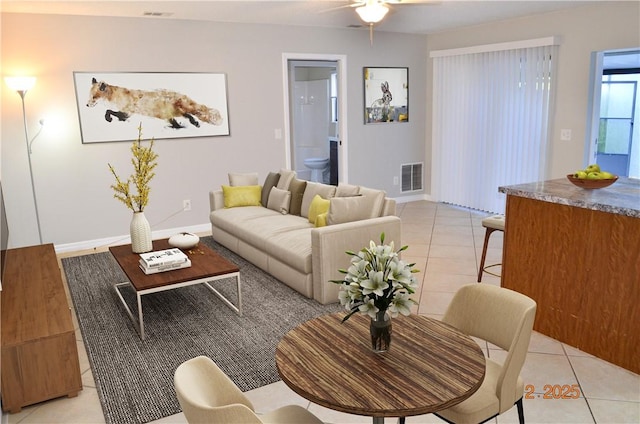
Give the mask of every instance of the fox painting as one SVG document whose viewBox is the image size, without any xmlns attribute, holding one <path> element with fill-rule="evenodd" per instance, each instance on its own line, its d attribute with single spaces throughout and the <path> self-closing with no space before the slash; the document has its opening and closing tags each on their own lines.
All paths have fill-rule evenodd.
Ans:
<svg viewBox="0 0 640 424">
<path fill-rule="evenodd" d="M 222 124 L 223 120 L 219 111 L 196 102 L 187 96 L 179 93 L 163 89 L 149 91 L 132 89 L 111 85 L 92 77 L 89 100 L 86 107 L 94 107 L 99 100 L 111 105 L 118 110 L 106 109 L 105 120 L 111 123 L 114 116 L 120 121 L 125 121 L 133 114 L 138 114 L 168 121 L 170 127 L 177 129 L 186 127 L 175 119 L 183 117 L 196 127 L 200 127 L 200 121 L 218 126 Z"/>
</svg>

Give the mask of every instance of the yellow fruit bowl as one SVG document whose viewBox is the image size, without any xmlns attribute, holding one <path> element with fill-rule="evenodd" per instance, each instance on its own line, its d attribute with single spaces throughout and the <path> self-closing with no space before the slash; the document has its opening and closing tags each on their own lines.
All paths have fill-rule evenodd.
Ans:
<svg viewBox="0 0 640 424">
<path fill-rule="evenodd" d="M 568 174 L 567 177 L 573 184 L 579 187 L 587 189 L 597 189 L 607 187 L 611 185 L 617 181 L 618 176 L 608 179 L 583 179 L 577 178 L 572 174 Z"/>
</svg>

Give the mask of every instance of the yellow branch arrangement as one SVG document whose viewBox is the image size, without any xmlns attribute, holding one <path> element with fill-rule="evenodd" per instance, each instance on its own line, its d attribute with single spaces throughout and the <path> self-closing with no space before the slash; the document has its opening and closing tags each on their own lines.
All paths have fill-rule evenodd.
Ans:
<svg viewBox="0 0 640 424">
<path fill-rule="evenodd" d="M 134 173 L 125 181 L 121 180 L 116 173 L 112 165 L 108 164 L 110 170 L 116 179 L 116 183 L 110 187 L 115 191 L 114 197 L 122 202 L 130 209 L 134 212 L 142 212 L 148 203 L 150 189 L 149 184 L 151 180 L 156 174 L 152 171 L 156 166 L 157 154 L 152 151 L 154 139 L 152 138 L 148 147 L 142 146 L 142 126 L 138 126 L 138 138 L 133 143 L 131 149 L 133 156 L 131 160 L 134 169 Z M 136 195 L 131 190 L 131 183 L 135 185 Z"/>
</svg>

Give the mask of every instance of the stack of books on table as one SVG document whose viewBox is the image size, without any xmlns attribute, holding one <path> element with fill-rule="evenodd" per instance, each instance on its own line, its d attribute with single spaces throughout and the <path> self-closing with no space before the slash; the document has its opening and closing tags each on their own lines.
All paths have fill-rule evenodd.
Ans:
<svg viewBox="0 0 640 424">
<path fill-rule="evenodd" d="M 191 262 L 187 256 L 178 248 L 173 248 L 164 250 L 140 254 L 139 266 L 145 274 L 151 274 L 190 267 L 191 266 Z"/>
</svg>

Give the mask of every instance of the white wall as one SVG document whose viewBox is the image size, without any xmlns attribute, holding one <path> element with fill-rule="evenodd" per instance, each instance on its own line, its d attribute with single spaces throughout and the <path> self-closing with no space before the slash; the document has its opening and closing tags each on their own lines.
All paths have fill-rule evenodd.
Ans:
<svg viewBox="0 0 640 424">
<path fill-rule="evenodd" d="M 154 230 L 182 228 L 208 223 L 208 192 L 227 182 L 227 172 L 257 171 L 261 178 L 285 165 L 285 139 L 276 140 L 273 131 L 284 127 L 282 53 L 338 54 L 347 56 L 349 170 L 350 182 L 385 189 L 390 196 L 399 196 L 399 186 L 391 185 L 402 164 L 424 158 L 425 70 L 424 36 L 376 33 L 374 46 L 370 48 L 367 30 L 343 30 L 257 25 L 225 24 L 145 18 L 112 18 L 19 14 L 2 14 L 2 75 L 30 74 L 38 78 L 35 88 L 27 94 L 26 102 L 30 133 L 35 134 L 40 117 L 47 120 L 47 127 L 34 143 L 32 158 L 44 241 L 60 245 L 127 235 L 131 213 L 113 197 L 107 162 L 112 162 L 123 175 L 129 168 L 130 144 L 126 142 L 81 144 L 73 79 L 73 71 L 226 72 L 228 79 L 228 101 L 231 136 L 223 137 L 157 140 L 156 145 L 159 161 L 146 214 Z M 2 84 L 2 181 L 7 208 L 12 247 L 36 244 L 38 240 L 30 186 L 19 96 Z M 405 125 L 363 126 L 362 71 L 363 66 L 408 66 L 410 70 L 412 121 Z M 167 219 L 182 208 L 183 198 L 192 200 L 192 210 Z"/>
<path fill-rule="evenodd" d="M 129 144 L 124 142 L 89 145 L 81 144 L 72 71 L 116 71 L 227 72 L 231 137 L 159 140 L 155 146 L 160 158 L 147 215 L 155 230 L 179 228 L 208 223 L 208 191 L 226 182 L 226 172 L 257 171 L 261 175 L 285 165 L 285 141 L 274 139 L 274 129 L 284 128 L 282 73 L 282 53 L 338 54 L 347 56 L 349 171 L 350 182 L 385 189 L 391 197 L 402 197 L 398 187 L 392 184 L 401 164 L 425 161 L 425 194 L 429 194 L 431 150 L 431 100 L 431 63 L 428 59 L 428 51 L 557 35 L 561 40 L 557 99 L 554 116 L 549 177 L 554 179 L 582 166 L 585 141 L 590 54 L 594 51 L 640 46 L 640 2 L 600 2 L 580 8 L 424 36 L 376 32 L 373 47 L 369 46 L 368 31 L 212 23 L 158 19 L 105 18 L 9 14 L 2 14 L 1 75 L 29 74 L 39 77 L 35 88 L 26 96 L 30 130 L 33 135 L 42 116 L 50 124 L 34 144 L 33 163 L 44 241 L 63 244 L 127 235 L 130 213 L 113 198 L 109 185 L 113 183 L 105 163 L 112 162 L 121 170 L 129 165 Z M 38 243 L 31 195 L 19 97 L 2 83 L 2 165 L 2 179 L 13 247 Z M 409 124 L 363 125 L 362 68 L 366 66 L 409 66 L 410 118 Z M 181 209 L 183 198 L 192 200 L 192 210 L 162 221 Z M 568 142 L 558 140 L 561 128 L 573 129 L 573 139 Z"/>
<path fill-rule="evenodd" d="M 427 39 L 427 49 L 431 51 L 553 36 L 560 36 L 556 102 L 552 118 L 552 135 L 547 179 L 560 178 L 573 171 L 582 168 L 587 132 L 589 76 L 591 53 L 597 51 L 636 47 L 640 46 L 640 1 L 627 2 L 600 2 L 582 7 L 567 10 L 500 22 L 430 35 Z M 427 103 L 431 105 L 432 95 L 431 75 L 433 64 L 429 59 L 427 71 Z M 427 163 L 431 162 L 431 121 L 427 119 Z M 560 129 L 572 129 L 572 141 L 560 141 Z M 428 179 L 425 187 L 431 187 Z"/>
</svg>

